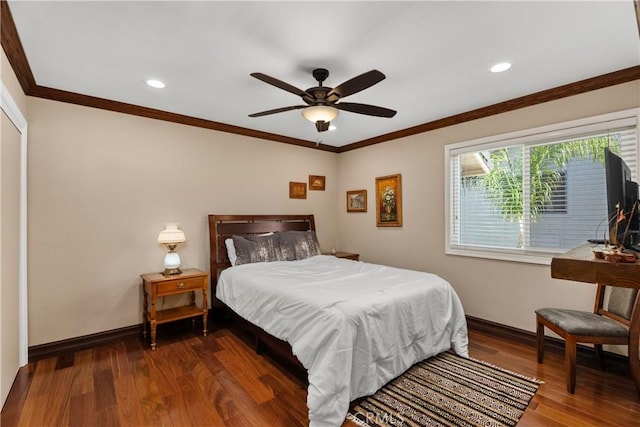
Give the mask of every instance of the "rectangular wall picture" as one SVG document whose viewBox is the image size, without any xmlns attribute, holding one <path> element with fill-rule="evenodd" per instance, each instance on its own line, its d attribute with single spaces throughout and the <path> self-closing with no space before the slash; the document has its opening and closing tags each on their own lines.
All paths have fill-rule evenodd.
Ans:
<svg viewBox="0 0 640 427">
<path fill-rule="evenodd" d="M 376 193 L 376 219 L 378 227 L 402 227 L 402 206 L 401 183 L 401 174 L 396 174 L 387 176 L 379 177 L 375 179 L 376 185 L 375 189 Z"/>
<path fill-rule="evenodd" d="M 325 176 L 309 175 L 309 190 L 325 191 Z"/>
<path fill-rule="evenodd" d="M 307 199 L 307 184 L 302 182 L 289 182 L 289 197 L 295 199 Z"/>
<path fill-rule="evenodd" d="M 346 196 L 346 200 L 347 212 L 367 212 L 367 190 L 353 190 L 351 191 L 347 191 Z"/>
</svg>

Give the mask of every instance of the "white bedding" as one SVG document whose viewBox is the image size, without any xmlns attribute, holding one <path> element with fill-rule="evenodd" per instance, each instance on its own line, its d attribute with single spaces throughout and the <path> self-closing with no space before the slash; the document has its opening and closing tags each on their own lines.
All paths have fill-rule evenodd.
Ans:
<svg viewBox="0 0 640 427">
<path fill-rule="evenodd" d="M 218 280 L 216 296 L 241 316 L 291 345 L 294 354 L 308 371 L 309 384 L 307 401 L 311 426 L 340 426 L 343 422 L 351 400 L 371 394 L 417 362 L 451 348 L 459 355 L 468 356 L 466 323 L 462 306 L 454 290 L 444 279 L 432 274 L 318 255 L 304 260 L 245 264 L 225 269 Z"/>
</svg>

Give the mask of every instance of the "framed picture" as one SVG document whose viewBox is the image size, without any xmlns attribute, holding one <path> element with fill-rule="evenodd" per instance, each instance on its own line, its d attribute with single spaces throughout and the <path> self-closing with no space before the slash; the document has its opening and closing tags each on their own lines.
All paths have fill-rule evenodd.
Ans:
<svg viewBox="0 0 640 427">
<path fill-rule="evenodd" d="M 289 198 L 296 199 L 307 199 L 307 184 L 303 182 L 289 182 Z"/>
<path fill-rule="evenodd" d="M 378 227 L 402 227 L 402 207 L 401 174 L 396 174 L 387 176 L 379 177 L 375 179 L 376 185 L 375 189 L 376 193 L 376 219 Z"/>
<path fill-rule="evenodd" d="M 325 176 L 309 175 L 309 190 L 312 190 L 325 191 Z"/>
<path fill-rule="evenodd" d="M 347 212 L 367 212 L 367 190 L 353 190 L 346 192 L 346 202 Z"/>
</svg>

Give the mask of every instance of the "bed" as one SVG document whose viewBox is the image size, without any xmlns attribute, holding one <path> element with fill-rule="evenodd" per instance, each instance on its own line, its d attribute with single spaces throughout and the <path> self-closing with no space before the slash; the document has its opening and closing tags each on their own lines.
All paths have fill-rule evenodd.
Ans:
<svg viewBox="0 0 640 427">
<path fill-rule="evenodd" d="M 212 307 L 233 312 L 256 335 L 256 342 L 275 342 L 274 348 L 306 369 L 309 383 L 307 402 L 311 426 L 341 426 L 351 401 L 370 394 L 417 362 L 451 348 L 459 355 L 468 356 L 466 323 L 462 306 L 454 290 L 444 279 L 432 274 L 348 260 L 320 254 L 317 242 L 313 215 L 209 215 Z M 237 259 L 233 268 L 228 254 Z"/>
</svg>

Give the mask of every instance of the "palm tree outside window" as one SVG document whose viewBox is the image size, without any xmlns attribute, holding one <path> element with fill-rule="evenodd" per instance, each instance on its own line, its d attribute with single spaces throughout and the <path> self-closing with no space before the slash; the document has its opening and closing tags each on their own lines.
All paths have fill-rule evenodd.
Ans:
<svg viewBox="0 0 640 427">
<path fill-rule="evenodd" d="M 635 117 L 632 124 L 628 119 L 615 129 L 603 124 L 603 129 L 595 129 L 591 124 L 587 130 L 573 127 L 568 128 L 578 135 L 558 135 L 557 131 L 551 136 L 544 133 L 523 138 L 504 139 L 496 143 L 454 149 L 449 152 L 448 200 L 448 248 L 471 250 L 487 250 L 492 252 L 553 253 L 563 252 L 586 242 L 589 238 L 602 238 L 608 229 L 604 167 L 604 148 L 608 147 L 621 156 L 635 169 L 637 145 Z"/>
</svg>

